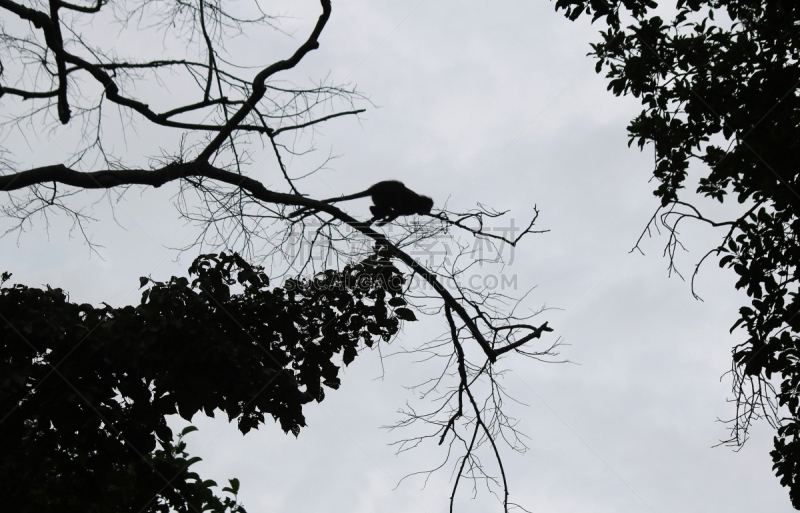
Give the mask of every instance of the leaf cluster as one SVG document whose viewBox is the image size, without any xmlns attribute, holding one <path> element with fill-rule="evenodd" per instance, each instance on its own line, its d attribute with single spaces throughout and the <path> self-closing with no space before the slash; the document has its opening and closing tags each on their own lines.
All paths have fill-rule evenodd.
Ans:
<svg viewBox="0 0 800 513">
<path fill-rule="evenodd" d="M 312 400 L 323 401 L 325 388 L 337 389 L 340 385 L 338 358 L 349 365 L 362 347 L 389 340 L 399 329 L 400 318 L 414 317 L 400 295 L 404 279 L 385 254 L 377 254 L 337 271 L 326 271 L 309 281 L 287 280 L 283 287 L 271 288 L 262 268 L 249 265 L 236 254 L 202 255 L 188 269 L 194 280 L 176 276 L 166 283 L 141 278 L 144 289 L 140 305 L 117 308 L 71 303 L 62 289 L 17 286 L 0 288 L 0 414 L 0 437 L 5 451 L 0 465 L 0 491 L 4 505 L 15 511 L 153 511 L 244 511 L 236 502 L 237 480 L 223 490 L 235 496 L 222 499 L 213 494 L 214 484 L 187 469 L 200 458 L 189 458 L 180 436 L 176 441 L 165 417 L 177 413 L 189 421 L 200 410 L 211 417 L 219 409 L 245 434 L 271 417 L 286 431 L 297 435 L 305 423 L 302 406 Z"/>
<path fill-rule="evenodd" d="M 752 304 L 742 308 L 735 327 L 745 326 L 749 340 L 733 349 L 734 394 L 737 407 L 730 443 L 743 444 L 751 421 L 766 416 L 778 430 L 772 455 L 781 483 L 789 487 L 793 505 L 800 509 L 800 413 L 797 390 L 800 385 L 800 304 L 797 300 L 800 260 L 800 167 L 800 4 L 789 0 L 677 0 L 675 18 L 666 21 L 653 13 L 654 2 L 641 0 L 558 0 L 555 6 L 573 20 L 585 13 L 604 19 L 609 28 L 601 32 L 602 41 L 592 45 L 598 73 L 605 69 L 609 89 L 616 95 L 632 95 L 642 100 L 643 110 L 629 125 L 630 142 L 642 147 L 651 143 L 655 153 L 655 194 L 673 219 L 694 218 L 730 229 L 716 250 L 721 266 L 732 268 L 739 278 L 736 287 L 747 292 Z M 696 193 L 720 202 L 733 194 L 745 213 L 724 222 L 711 222 L 685 200 L 684 188 L 697 167 Z M 670 225 L 670 243 L 676 243 L 676 222 Z M 689 213 L 675 214 L 674 208 L 689 207 Z M 780 385 L 776 388 L 772 376 L 780 376 Z M 703 164 L 690 170 L 691 162 Z"/>
</svg>

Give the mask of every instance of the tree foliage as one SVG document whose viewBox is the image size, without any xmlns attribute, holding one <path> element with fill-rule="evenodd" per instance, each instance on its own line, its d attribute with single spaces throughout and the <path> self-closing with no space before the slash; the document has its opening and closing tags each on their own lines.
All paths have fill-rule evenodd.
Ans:
<svg viewBox="0 0 800 513">
<path fill-rule="evenodd" d="M 556 0 L 556 4 L 572 21 L 585 14 L 608 25 L 599 43 L 592 45 L 598 73 L 605 68 L 610 90 L 617 95 L 632 95 L 641 99 L 644 109 L 629 125 L 630 142 L 654 147 L 655 157 L 653 175 L 658 185 L 654 193 L 662 202 L 652 221 L 666 227 L 670 234 L 667 249 L 671 260 L 680 244 L 677 228 L 682 219 L 694 219 L 727 229 L 719 246 L 707 254 L 718 255 L 720 266 L 730 268 L 739 276 L 735 287 L 745 290 L 752 304 L 743 307 L 733 328 L 745 326 L 749 339 L 733 349 L 733 388 L 737 407 L 729 443 L 744 444 L 751 421 L 765 416 L 777 430 L 772 458 L 782 484 L 789 487 L 792 504 L 800 510 L 800 402 L 797 391 L 800 384 L 800 302 L 797 295 L 800 276 L 800 104 L 800 3 L 789 0 L 677 0 L 668 20 L 653 0 Z M 701 205 L 686 196 L 685 187 L 694 187 L 699 195 L 724 203 L 732 195 L 741 207 L 732 219 L 713 220 L 702 213 Z"/>
<path fill-rule="evenodd" d="M 0 424 L 0 439 L 5 441 L 0 476 L 4 504 L 15 511 L 244 511 L 229 497 L 221 499 L 212 494 L 213 481 L 203 480 L 187 468 L 200 458 L 189 459 L 182 439 L 175 441 L 166 416 L 177 413 L 189 422 L 199 410 L 212 417 L 219 410 L 235 421 L 243 434 L 273 418 L 283 430 L 297 435 L 304 425 L 303 404 L 325 399 L 324 388 L 339 389 L 339 361 L 346 365 L 352 362 L 362 347 L 391 339 L 408 311 L 400 294 L 405 279 L 385 255 L 377 255 L 337 272 L 328 270 L 309 282 L 288 280 L 284 287 L 271 288 L 263 269 L 246 264 L 238 255 L 201 255 L 188 270 L 193 282 L 183 277 L 164 282 L 141 278 L 144 289 L 140 305 L 115 308 L 71 303 L 61 289 L 37 289 L 18 285 L 0 289 L 0 409 L 6 413 Z M 230 291 L 238 282 L 244 289 L 239 294 Z"/>
</svg>

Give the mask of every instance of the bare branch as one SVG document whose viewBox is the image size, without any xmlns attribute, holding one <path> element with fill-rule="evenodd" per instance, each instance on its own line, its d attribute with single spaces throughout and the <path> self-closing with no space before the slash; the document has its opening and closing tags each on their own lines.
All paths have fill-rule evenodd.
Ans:
<svg viewBox="0 0 800 513">
<path fill-rule="evenodd" d="M 290 69 L 297 65 L 307 53 L 319 47 L 318 39 L 330 16 L 331 10 L 330 0 L 321 0 L 323 11 L 311 34 L 304 44 L 300 46 L 292 56 L 288 59 L 274 63 L 257 74 L 252 83 L 252 92 L 245 103 L 231 118 L 221 131 L 198 156 L 198 161 L 208 161 L 212 154 L 218 150 L 226 139 L 237 129 L 239 125 L 255 107 L 258 102 L 262 99 L 267 90 L 266 85 L 266 80 L 277 72 Z"/>
<path fill-rule="evenodd" d="M 39 92 L 33 91 L 26 91 L 14 88 L 0 86 L 0 97 L 6 94 L 9 94 L 22 97 L 24 101 L 25 100 L 36 98 L 48 98 L 55 97 L 59 94 L 59 90 Z"/>
<path fill-rule="evenodd" d="M 367 109 L 358 109 L 349 111 L 341 112 L 336 113 L 318 118 L 308 122 L 292 126 L 282 127 L 273 131 L 271 135 L 276 136 L 285 131 L 302 129 L 337 117 L 348 115 L 356 115 L 365 112 Z"/>
</svg>

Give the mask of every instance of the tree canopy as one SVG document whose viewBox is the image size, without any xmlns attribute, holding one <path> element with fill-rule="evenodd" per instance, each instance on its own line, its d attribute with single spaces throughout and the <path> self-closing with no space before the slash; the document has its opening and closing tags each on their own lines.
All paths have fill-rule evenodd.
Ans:
<svg viewBox="0 0 800 513">
<path fill-rule="evenodd" d="M 670 234 L 666 249 L 671 261 L 680 245 L 678 226 L 683 220 L 692 219 L 725 229 L 719 245 L 707 254 L 719 257 L 719 266 L 730 268 L 739 277 L 736 286 L 751 298 L 751 305 L 741 307 L 739 318 L 731 330 L 743 325 L 749 339 L 733 348 L 733 390 L 736 406 L 729 443 L 744 444 L 751 422 L 764 416 L 777 430 L 772 453 L 775 473 L 789 490 L 793 505 L 800 510 L 800 402 L 796 391 L 800 383 L 800 303 L 797 296 L 800 277 L 800 94 L 800 3 L 786 0 L 678 0 L 668 12 L 651 0 L 556 0 L 556 9 L 562 9 L 571 21 L 585 15 L 606 25 L 601 41 L 591 46 L 598 73 L 605 70 L 609 88 L 615 95 L 632 95 L 641 99 L 644 109 L 629 125 L 630 142 L 642 148 L 652 145 L 655 161 L 653 172 L 660 205 L 650 222 L 666 228 Z M 702 202 L 685 188 L 694 188 L 699 197 L 729 203 L 732 195 L 740 208 L 736 217 L 715 220 L 705 215 Z"/>
<path fill-rule="evenodd" d="M 188 421 L 200 410 L 211 417 L 219 409 L 245 434 L 272 417 L 284 431 L 297 434 L 304 425 L 303 404 L 324 399 L 324 386 L 334 390 L 340 387 L 338 359 L 346 365 L 354 360 L 362 344 L 368 347 L 397 333 L 401 318 L 414 319 L 401 296 L 404 278 L 386 255 L 376 255 L 358 264 L 320 274 L 311 284 L 289 279 L 283 288 L 271 288 L 262 268 L 251 266 L 234 254 L 200 256 L 188 270 L 194 280 L 173 277 L 168 283 L 141 278 L 144 289 L 140 305 L 117 308 L 70 303 L 61 289 L 35 289 L 19 285 L 0 289 L 0 310 L 2 317 L 0 357 L 0 408 L 6 413 L 0 424 L 0 437 L 8 442 L 0 471 L 5 504 L 17 511 L 222 511 L 239 507 L 228 498 L 220 500 L 209 491 L 214 484 L 191 473 L 183 441 L 176 441 L 165 417 L 177 413 Z M 230 287 L 241 284 L 242 293 L 231 293 Z"/>
</svg>

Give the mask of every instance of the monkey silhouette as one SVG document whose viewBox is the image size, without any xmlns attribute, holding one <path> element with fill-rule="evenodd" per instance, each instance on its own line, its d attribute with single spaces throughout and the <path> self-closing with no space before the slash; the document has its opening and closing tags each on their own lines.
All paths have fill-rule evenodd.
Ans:
<svg viewBox="0 0 800 513">
<path fill-rule="evenodd" d="M 333 203 L 371 196 L 373 204 L 370 208 L 373 217 L 368 224 L 376 223 L 379 227 L 389 223 L 401 216 L 412 215 L 429 214 L 433 206 L 432 198 L 418 194 L 405 186 L 402 182 L 393 180 L 379 182 L 360 192 L 345 196 L 323 200 L 324 203 Z M 302 208 L 291 213 L 290 218 L 313 213 L 315 209 L 309 208 Z"/>
</svg>

